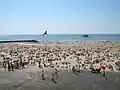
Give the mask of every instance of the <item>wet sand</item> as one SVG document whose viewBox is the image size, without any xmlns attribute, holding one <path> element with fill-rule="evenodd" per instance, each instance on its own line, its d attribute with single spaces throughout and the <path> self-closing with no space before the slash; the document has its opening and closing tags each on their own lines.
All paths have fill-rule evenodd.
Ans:
<svg viewBox="0 0 120 90">
<path fill-rule="evenodd" d="M 108 79 L 103 78 L 101 75 L 94 74 L 90 72 L 83 71 L 77 75 L 72 74 L 72 73 L 65 70 L 63 70 L 59 72 L 59 77 L 60 78 L 56 79 L 57 84 L 52 82 L 50 78 L 51 72 L 45 72 L 46 76 L 46 81 L 44 81 L 41 79 L 41 75 L 40 71 L 32 72 L 17 71 L 15 72 L 5 72 L 1 71 L 0 74 L 0 90 L 120 90 L 120 73 L 111 72 L 107 72 L 107 75 Z M 29 75 L 32 78 L 28 78 Z"/>
</svg>

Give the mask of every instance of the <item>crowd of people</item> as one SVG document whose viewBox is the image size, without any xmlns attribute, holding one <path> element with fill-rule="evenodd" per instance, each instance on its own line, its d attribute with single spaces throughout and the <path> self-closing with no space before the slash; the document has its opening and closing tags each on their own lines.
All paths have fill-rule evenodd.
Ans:
<svg viewBox="0 0 120 90">
<path fill-rule="evenodd" d="M 90 70 L 95 73 L 98 72 L 103 71 L 103 76 L 105 76 L 105 70 L 110 71 L 119 71 L 120 69 L 120 59 L 118 54 L 115 54 L 119 52 L 120 44 L 118 43 L 107 42 L 103 42 L 103 43 L 94 43 L 84 45 L 76 44 L 57 44 L 53 45 L 51 44 L 46 47 L 45 45 L 39 44 L 32 44 L 34 45 L 28 44 L 1 44 L 0 47 L 0 51 L 1 67 L 3 67 L 5 71 L 10 71 L 14 72 L 16 70 L 21 70 L 29 67 L 30 66 L 36 66 L 40 69 L 42 70 L 42 79 L 45 80 L 44 73 L 44 68 L 58 68 L 69 69 L 75 74 L 80 72 L 80 70 Z M 59 78 L 57 69 L 55 69 L 55 73 L 51 75 L 54 77 L 55 75 Z M 54 80 L 53 77 L 51 80 L 55 81 Z M 103 66 L 105 67 L 103 70 Z"/>
</svg>

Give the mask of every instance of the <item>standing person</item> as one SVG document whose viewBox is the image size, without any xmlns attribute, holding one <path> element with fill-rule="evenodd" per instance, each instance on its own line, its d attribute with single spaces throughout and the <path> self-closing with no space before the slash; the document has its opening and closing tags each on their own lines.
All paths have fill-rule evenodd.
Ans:
<svg viewBox="0 0 120 90">
<path fill-rule="evenodd" d="M 55 71 L 56 78 L 59 78 L 58 71 L 56 68 Z"/>
<path fill-rule="evenodd" d="M 44 67 L 46 67 L 46 65 L 47 64 L 43 63 Z"/>
<path fill-rule="evenodd" d="M 70 70 L 71 68 L 70 62 L 68 66 L 69 68 Z"/>
<path fill-rule="evenodd" d="M 89 69 L 93 72 L 94 69 L 93 64 L 90 64 L 90 68 Z"/>
<path fill-rule="evenodd" d="M 20 68 L 24 68 L 22 66 L 23 63 L 21 57 L 20 59 Z"/>
<path fill-rule="evenodd" d="M 108 79 L 106 75 L 106 73 L 104 69 L 103 72 L 103 77 L 106 79 Z"/>
<path fill-rule="evenodd" d="M 39 70 L 41 66 L 41 62 L 39 61 L 38 60 L 39 68 Z"/>
<path fill-rule="evenodd" d="M 16 69 L 19 69 L 19 64 L 17 60 L 16 63 Z"/>
<path fill-rule="evenodd" d="M 3 66 L 5 71 L 6 71 L 7 66 L 6 62 L 3 62 Z"/>
<path fill-rule="evenodd" d="M 78 71 L 80 74 L 81 65 L 79 63 L 78 67 Z"/>
<path fill-rule="evenodd" d="M 42 70 L 42 78 L 45 82 L 44 71 L 44 70 Z"/>
<path fill-rule="evenodd" d="M 76 72 L 79 72 L 79 69 L 78 65 L 75 65 Z"/>
<path fill-rule="evenodd" d="M 72 72 L 75 74 L 76 73 L 75 66 L 72 67 Z"/>
<path fill-rule="evenodd" d="M 14 73 L 14 66 L 12 61 L 11 64 L 11 69 Z"/>
<path fill-rule="evenodd" d="M 103 70 L 103 74 L 102 72 L 103 78 L 104 76 L 107 80 L 105 69 L 107 68 L 105 66 L 101 65 L 100 68 L 101 69 Z"/>
<path fill-rule="evenodd" d="M 22 63 L 22 69 L 25 68 L 25 59 Z"/>
<path fill-rule="evenodd" d="M 35 58 L 33 61 L 33 66 L 35 66 Z"/>
<path fill-rule="evenodd" d="M 11 71 L 11 67 L 9 61 L 8 64 L 8 71 Z"/>
<path fill-rule="evenodd" d="M 103 76 L 106 77 L 106 74 L 104 69 L 103 72 Z"/>
</svg>

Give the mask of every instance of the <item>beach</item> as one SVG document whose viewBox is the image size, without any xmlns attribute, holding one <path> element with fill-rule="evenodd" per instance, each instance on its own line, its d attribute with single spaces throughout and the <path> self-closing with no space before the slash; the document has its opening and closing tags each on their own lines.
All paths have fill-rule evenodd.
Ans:
<svg viewBox="0 0 120 90">
<path fill-rule="evenodd" d="M 4 72 L 0 72 L 3 75 L 0 75 L 0 90 L 62 90 L 60 89 L 67 90 L 119 90 L 120 88 L 119 84 L 120 82 L 120 73 L 110 72 L 107 73 L 108 78 L 107 80 L 105 79 L 100 75 L 96 75 L 89 72 L 85 72 L 85 71 L 80 73 L 79 75 L 75 75 L 70 72 L 63 70 L 59 73 L 59 77 L 60 76 L 56 81 L 57 81 L 57 84 L 53 83 L 50 78 L 51 77 L 46 76 L 47 80 L 45 81 L 41 79 L 41 74 L 40 72 L 36 72 L 32 73 L 28 72 L 27 73 L 22 71 L 20 72 Z M 27 75 L 31 75 L 32 77 L 32 79 L 29 79 L 28 80 Z M 47 71 L 46 74 L 48 75 Z"/>
<path fill-rule="evenodd" d="M 0 73 L 0 90 L 4 90 L 4 88 L 11 90 L 15 89 L 16 90 L 28 90 L 26 89 L 33 90 L 34 87 L 35 89 L 36 90 L 55 90 L 57 89 L 72 90 L 119 90 L 120 88 L 118 84 L 119 82 L 120 84 L 120 60 L 119 55 L 120 45 L 120 41 L 111 40 L 107 41 L 102 40 L 92 41 L 88 40 L 90 41 L 59 41 L 52 43 L 41 43 L 37 44 L 23 43 L 14 43 L 0 44 L 0 60 L 1 64 Z M 98 70 L 100 66 L 105 66 L 106 75 L 108 79 L 106 79 L 101 75 L 103 74 L 98 74 L 92 73 L 90 68 L 91 66 Z M 54 70 L 57 69 L 59 74 L 59 78 L 55 78 L 56 82 L 57 83 L 51 81 L 52 74 L 56 71 Z M 78 75 L 72 73 L 72 68 L 75 67 L 75 70 L 79 70 L 80 72 L 76 74 Z M 41 79 L 45 76 L 45 81 Z M 41 71 L 43 70 L 44 72 Z M 101 72 L 103 71 L 102 69 Z"/>
<path fill-rule="evenodd" d="M 0 54 L 0 90 L 120 90 L 120 0 L 0 0 Z"/>
</svg>

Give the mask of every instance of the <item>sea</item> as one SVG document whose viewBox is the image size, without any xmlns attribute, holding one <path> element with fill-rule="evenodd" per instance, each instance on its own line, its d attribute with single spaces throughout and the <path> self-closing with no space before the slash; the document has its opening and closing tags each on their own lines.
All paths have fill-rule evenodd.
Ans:
<svg viewBox="0 0 120 90">
<path fill-rule="evenodd" d="M 51 41 L 55 41 L 58 40 L 56 41 L 61 40 L 120 40 L 120 34 L 88 34 L 87 33 L 88 37 L 81 37 L 85 34 L 48 34 L 47 36 L 39 35 L 0 35 L 0 39 L 1 41 L 6 40 L 35 40 L 42 41 L 46 40 Z"/>
</svg>

